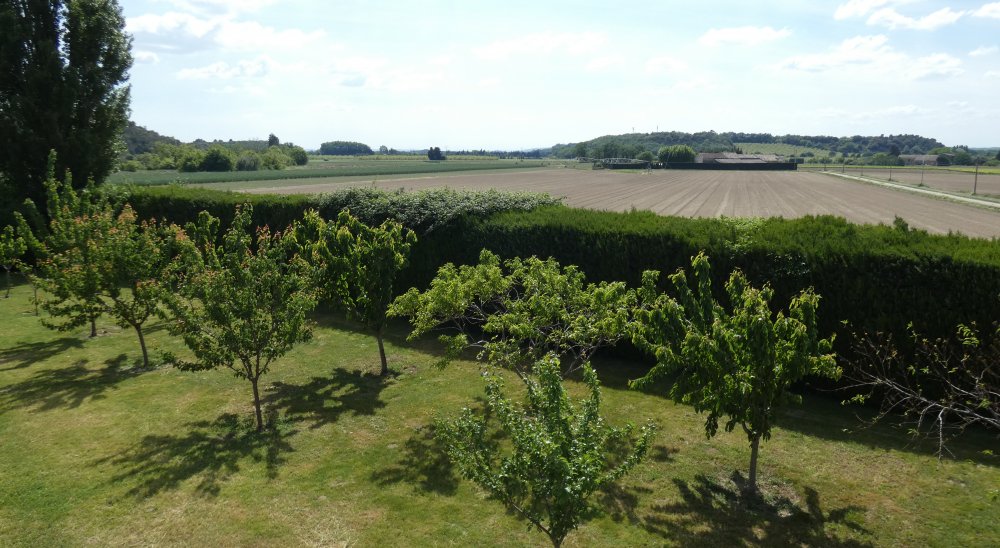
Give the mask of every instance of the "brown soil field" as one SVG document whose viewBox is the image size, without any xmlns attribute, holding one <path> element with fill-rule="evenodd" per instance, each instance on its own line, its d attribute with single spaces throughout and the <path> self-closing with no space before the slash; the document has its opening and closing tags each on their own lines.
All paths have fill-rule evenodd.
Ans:
<svg viewBox="0 0 1000 548">
<path fill-rule="evenodd" d="M 996 197 L 1000 197 L 1000 175 L 979 173 L 977 182 L 975 173 L 929 168 L 922 173 L 919 168 L 891 169 L 891 181 L 916 186 L 922 185 L 927 188 L 942 190 L 949 192 L 970 195 L 975 185 L 977 194 Z M 841 172 L 851 175 L 861 175 L 886 180 L 890 179 L 890 170 L 886 168 L 863 168 L 849 166 L 843 169 L 839 168 L 831 168 L 832 171 Z"/>
<path fill-rule="evenodd" d="M 310 184 L 293 181 L 276 181 L 273 187 L 244 190 L 256 193 L 320 193 L 350 186 L 376 186 L 380 188 L 414 190 L 445 187 L 476 190 L 495 189 L 540 192 L 565 198 L 565 204 L 576 207 L 620 211 L 632 209 L 648 210 L 665 215 L 696 217 L 798 217 L 809 215 L 832 214 L 862 224 L 892 223 L 897 215 L 913 226 L 935 233 L 960 232 L 969 236 L 993 238 L 1000 237 L 1000 211 L 962 204 L 811 172 L 687 171 L 655 170 L 650 173 L 602 171 L 555 168 L 505 173 L 472 173 L 400 178 L 375 182 L 340 182 L 333 179 L 310 180 Z"/>
</svg>

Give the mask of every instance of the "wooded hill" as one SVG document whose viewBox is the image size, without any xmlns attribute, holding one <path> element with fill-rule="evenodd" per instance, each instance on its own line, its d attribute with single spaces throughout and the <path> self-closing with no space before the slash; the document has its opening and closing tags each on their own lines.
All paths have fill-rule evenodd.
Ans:
<svg viewBox="0 0 1000 548">
<path fill-rule="evenodd" d="M 644 151 L 649 151 L 655 154 L 661 146 L 687 145 L 699 152 L 716 152 L 735 151 L 738 143 L 771 143 L 816 148 L 834 153 L 852 155 L 856 154 L 869 155 L 878 153 L 897 154 L 923 154 L 945 145 L 935 139 L 914 135 L 890 135 L 839 137 L 827 136 L 775 135 L 767 133 L 754 133 L 732 132 L 717 133 L 713 131 L 692 133 L 672 132 L 637 133 L 604 136 L 579 143 L 559 144 L 553 146 L 551 152 L 553 156 L 567 158 L 582 156 L 593 157 L 633 157 Z"/>
</svg>

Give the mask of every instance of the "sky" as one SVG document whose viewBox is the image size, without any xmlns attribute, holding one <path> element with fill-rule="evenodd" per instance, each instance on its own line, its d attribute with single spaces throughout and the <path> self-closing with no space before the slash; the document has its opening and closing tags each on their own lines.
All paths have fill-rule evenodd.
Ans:
<svg viewBox="0 0 1000 548">
<path fill-rule="evenodd" d="M 947 145 L 1000 146 L 1000 1 L 891 0 L 626 3 L 578 1 L 481 1 L 121 0 L 135 59 L 131 72 L 132 118 L 139 125 L 181 139 L 265 139 L 271 133 L 312 150 L 324 141 L 346 140 L 399 149 L 528 149 L 586 140 L 603 135 L 655 131 L 732 131 L 832 136 L 917 134 L 938 139 Z"/>
</svg>

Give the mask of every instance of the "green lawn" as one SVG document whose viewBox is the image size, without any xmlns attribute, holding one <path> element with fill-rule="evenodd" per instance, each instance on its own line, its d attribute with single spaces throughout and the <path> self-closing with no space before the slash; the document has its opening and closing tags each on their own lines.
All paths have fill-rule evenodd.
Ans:
<svg viewBox="0 0 1000 548">
<path fill-rule="evenodd" d="M 85 329 L 63 333 L 45 330 L 31 312 L 29 287 L 22 285 L 0 303 L 0 431 L 0 546 L 154 545 L 241 546 L 501 546 L 544 545 L 548 541 L 456 475 L 431 436 L 434 416 L 452 415 L 482 396 L 482 382 L 475 363 L 461 362 L 440 370 L 433 366 L 436 343 L 407 344 L 404 325 L 395 327 L 387 345 L 394 377 L 380 380 L 375 340 L 333 316 L 319 316 L 315 337 L 276 363 L 262 383 L 271 429 L 260 435 L 253 433 L 249 384 L 221 371 L 188 373 L 165 367 L 142 370 L 135 334 L 101 321 L 99 338 L 88 340 Z M 980 434 L 956 446 L 957 459 L 939 462 L 923 447 L 909 445 L 902 433 L 885 426 L 852 434 L 856 419 L 834 400 L 807 394 L 806 406 L 789 410 L 760 455 L 765 498 L 759 502 L 742 500 L 735 486 L 749 462 L 746 438 L 734 432 L 706 441 L 701 416 L 659 397 L 627 390 L 624 382 L 641 374 L 641 365 L 607 359 L 599 363 L 606 414 L 613 423 L 651 418 L 660 425 L 651 455 L 619 487 L 599 496 L 600 514 L 567 538 L 567 546 L 730 546 L 751 544 L 830 546 L 996 546 L 1000 538 L 1000 458 L 981 453 L 997 440 Z M 184 351 L 180 342 L 154 324 L 147 339 L 152 350 Z"/>
<path fill-rule="evenodd" d="M 151 184 L 186 183 L 208 183 L 250 181 L 263 181 L 335 177 L 368 176 L 412 174 L 446 173 L 464 171 L 529 168 L 544 167 L 554 162 L 545 160 L 537 160 L 455 159 L 434 162 L 409 156 L 402 159 L 388 159 L 393 157 L 374 156 L 370 157 L 313 157 L 306 166 L 275 170 L 183 173 L 173 170 L 118 172 L 109 176 L 107 181 L 111 183 L 147 185 Z"/>
</svg>

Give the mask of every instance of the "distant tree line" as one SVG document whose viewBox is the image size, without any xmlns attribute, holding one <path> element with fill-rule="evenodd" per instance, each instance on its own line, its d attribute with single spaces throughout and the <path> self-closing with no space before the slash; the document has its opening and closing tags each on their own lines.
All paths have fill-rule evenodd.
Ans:
<svg viewBox="0 0 1000 548">
<path fill-rule="evenodd" d="M 883 153 L 895 156 L 902 154 L 924 154 L 945 146 L 937 140 L 916 135 L 890 135 L 841 137 L 823 136 L 775 135 L 767 133 L 753 133 L 731 132 L 717 133 L 713 131 L 691 133 L 669 132 L 639 133 L 603 136 L 583 142 L 568 144 L 558 144 L 552 147 L 551 155 L 564 158 L 581 157 L 608 158 L 612 157 L 635 158 L 644 151 L 656 154 L 663 146 L 686 145 L 698 152 L 738 152 L 737 143 L 785 144 L 802 147 L 816 148 L 839 154 L 851 154 L 871 155 Z"/>
<path fill-rule="evenodd" d="M 254 171 L 266 169 L 280 170 L 293 165 L 305 165 L 308 161 L 308 155 L 304 149 L 291 143 L 287 143 L 268 146 L 268 141 L 218 141 L 208 142 L 199 139 L 189 144 L 172 144 L 164 140 L 155 142 L 150 151 L 137 154 L 128 154 L 122 160 L 120 166 L 122 171 L 153 170 L 177 170 L 183 172 L 191 172 Z"/>
<path fill-rule="evenodd" d="M 322 142 L 319 149 L 319 154 L 324 155 L 337 155 L 341 156 L 358 155 L 369 155 L 374 154 L 373 150 L 367 145 L 359 142 L 343 141 Z"/>
</svg>

